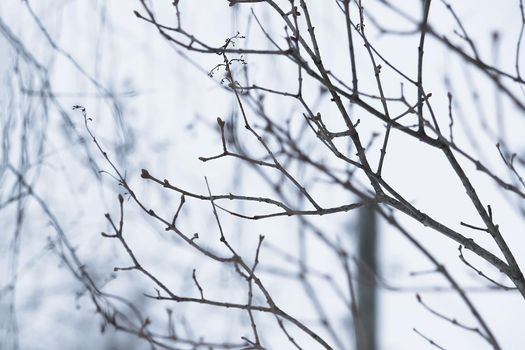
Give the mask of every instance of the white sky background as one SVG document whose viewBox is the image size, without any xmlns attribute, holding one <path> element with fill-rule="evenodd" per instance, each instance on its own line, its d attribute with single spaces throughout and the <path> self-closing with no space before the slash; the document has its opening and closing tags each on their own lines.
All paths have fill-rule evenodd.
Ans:
<svg viewBox="0 0 525 350">
<path fill-rule="evenodd" d="M 196 157 L 217 154 L 222 146 L 215 130 L 217 115 L 226 118 L 234 105 L 231 98 L 213 81 L 178 55 L 151 26 L 139 20 L 131 13 L 141 5 L 132 1 L 52 1 L 44 3 L 33 1 L 32 6 L 56 42 L 92 76 L 117 93 L 133 90 L 136 94 L 122 97 L 122 114 L 133 131 L 134 146 L 126 157 L 114 156 L 136 189 L 155 209 L 169 214 L 177 208 L 179 198 L 139 179 L 141 167 L 181 187 L 205 194 L 204 176 L 208 176 L 213 192 L 240 192 L 233 187 L 233 178 L 238 174 L 233 161 L 225 159 L 203 165 Z M 31 207 L 23 232 L 16 303 L 22 349 L 74 349 L 109 348 L 113 338 L 99 333 L 99 320 L 86 297 L 75 300 L 78 285 L 52 253 L 40 255 L 53 231 L 36 207 Z M 111 274 L 113 267 L 129 264 L 119 245 L 98 235 L 109 228 L 102 214 L 117 211 L 117 186 L 109 176 L 102 176 L 102 187 L 85 164 L 81 146 L 72 147 L 61 127 L 62 119 L 55 109 L 51 109 L 47 130 L 47 141 L 45 161 L 35 186 L 61 219 L 69 238 L 78 246 L 78 253 L 102 282 Z M 393 131 L 385 164 L 384 177 L 420 209 L 493 249 L 493 242 L 460 226 L 460 221 L 479 225 L 478 216 L 443 156 Z M 0 2 L 0 17 L 50 72 L 53 88 L 63 108 L 69 113 L 80 133 L 84 132 L 81 114 L 70 111 L 72 104 L 84 105 L 93 119 L 92 128 L 109 152 L 132 138 L 120 132 L 109 104 L 103 99 L 86 96 L 98 93 L 91 83 L 62 54 L 56 56 L 21 2 L 8 0 Z M 196 267 L 209 295 L 227 299 L 243 295 L 230 270 L 217 268 L 188 253 L 181 244 L 172 245 L 161 227 L 152 223 L 129 202 L 127 209 L 130 238 L 142 258 L 182 294 L 192 290 L 191 269 Z M 431 347 L 411 330 L 415 327 L 447 349 L 488 348 L 486 342 L 433 316 L 417 303 L 413 292 L 381 292 L 381 324 L 379 338 L 381 349 L 422 349 Z M 493 142 L 483 135 L 469 97 L 471 88 L 465 79 L 461 60 L 427 37 L 425 82 L 443 129 L 448 125 L 447 99 L 442 80 L 445 71 L 450 76 L 473 134 L 479 137 L 489 162 L 502 176 L 506 173 Z M 486 61 L 492 62 L 490 36 L 493 30 L 501 31 L 500 67 L 514 73 L 514 50 L 520 23 L 517 1 L 456 1 L 453 5 Z M 410 277 L 408 273 L 433 267 L 396 232 L 382 224 L 381 253 L 383 275 L 394 286 L 424 286 L 447 285 L 437 276 Z M 525 341 L 523 331 L 525 308 L 517 293 L 470 293 L 504 349 L 521 349 Z M 237 29 L 244 35 L 246 12 L 239 15 L 238 28 L 232 22 L 232 11 L 225 0 L 180 0 L 184 23 L 204 41 L 219 45 Z M 333 1 L 318 1 L 311 4 L 325 62 L 350 82 L 343 16 L 333 18 Z M 492 205 L 497 221 L 520 264 L 525 267 L 523 220 L 487 178 L 463 162 L 483 201 Z M 253 252 L 258 234 L 265 234 L 268 242 L 285 248 L 294 246 L 296 225 L 284 219 L 245 223 L 221 215 L 227 229 L 242 251 Z M 485 285 L 457 259 L 457 244 L 399 214 L 407 228 L 466 286 Z M 373 44 L 406 73 L 416 77 L 418 35 L 407 38 L 369 36 Z M 182 222 L 187 232 L 199 232 L 201 240 L 216 245 L 218 235 L 209 203 L 190 202 Z M 248 56 L 247 60 L 258 84 L 282 88 L 295 86 L 294 74 L 289 74 L 283 59 L 265 64 L 262 59 Z M 295 288 L 278 284 L 283 280 L 267 278 L 278 301 L 292 314 L 307 318 L 312 311 L 306 299 Z M 454 293 L 422 293 L 424 300 L 441 312 L 469 324 L 476 322 Z M 37 121 L 43 106 L 1 90 L 2 126 L 9 115 L 19 119 L 27 109 Z M 142 292 L 151 292 L 151 284 L 131 273 L 124 273 L 106 285 L 107 290 L 141 298 Z M 504 101 L 504 113 L 508 117 L 507 136 L 515 152 L 523 151 L 523 122 L 511 103 Z M 352 249 L 352 213 L 317 220 L 343 238 L 347 248 Z M 232 330 L 226 325 L 220 325 L 221 315 L 201 309 L 194 315 L 203 325 L 196 330 L 204 335 L 219 336 Z M 13 50 L 0 35 L 0 63 L 2 86 L 17 85 L 10 71 L 17 58 Z M 429 22 L 453 39 L 453 22 L 439 1 L 433 1 Z M 486 115 L 494 122 L 493 86 L 471 69 L 475 84 L 481 95 Z M 272 194 L 252 172 L 244 170 L 243 194 Z M 6 256 L 13 229 L 13 211 L 3 210 L 0 219 L 6 229 L 2 234 L 0 256 Z M 282 24 L 259 5 L 252 7 L 277 38 L 283 39 Z M 321 186 L 313 190 L 322 204 L 338 205 L 350 199 Z M 335 262 L 323 257 L 323 247 L 312 241 L 312 265 L 329 272 Z M 383 125 L 357 109 L 353 118 L 362 118 L 361 132 L 383 131 Z M 160 22 L 174 23 L 174 11 L 168 2 L 155 2 Z M 381 12 L 380 20 L 388 28 L 411 29 L 397 17 Z M 150 307 L 159 328 L 165 320 L 164 306 L 136 299 Z M 220 61 L 219 55 L 190 56 L 208 70 Z M 390 80 L 386 69 L 384 80 L 387 94 L 398 96 L 398 79 Z M 372 75 L 362 72 L 359 86 L 368 91 L 375 91 Z M 268 46 L 254 26 L 248 46 Z M 119 334 L 119 349 L 134 343 L 139 350 L 147 345 Z M 269 104 L 268 109 L 287 116 L 293 108 L 286 104 Z M 400 1 L 411 14 L 419 14 L 420 1 Z M 494 277 L 498 272 L 466 252 L 468 258 Z M 336 301 L 326 303 L 341 320 L 348 316 Z M 471 152 L 464 134 L 460 132 L 458 115 L 455 140 Z M 328 116 L 332 107 L 325 103 L 318 108 Z M 96 162 L 102 169 L 110 170 L 97 154 Z M 363 3 L 373 9 L 377 2 L 368 0 Z M 262 261 L 266 253 L 271 267 L 272 253 L 263 251 Z M 305 340 L 305 349 L 317 348 Z M 12 135 L 13 145 L 20 143 L 16 135 Z M 275 349 L 282 339 L 273 337 Z M 7 309 L 2 300 L 0 314 Z M 360 65 L 370 64 L 364 56 Z M 18 156 L 15 146 L 11 159 Z"/>
</svg>

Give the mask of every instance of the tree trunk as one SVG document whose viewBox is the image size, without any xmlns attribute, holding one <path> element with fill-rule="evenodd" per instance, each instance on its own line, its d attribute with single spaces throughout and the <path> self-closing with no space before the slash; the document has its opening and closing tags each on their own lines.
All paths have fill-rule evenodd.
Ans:
<svg viewBox="0 0 525 350">
<path fill-rule="evenodd" d="M 357 342 L 358 350 L 375 350 L 377 347 L 376 339 L 377 329 L 377 314 L 378 306 L 376 281 L 377 265 L 377 219 L 374 207 L 366 206 L 360 212 L 358 223 L 359 242 L 358 251 L 358 282 L 357 301 L 360 317 L 366 333 L 364 336 L 358 337 Z"/>
</svg>

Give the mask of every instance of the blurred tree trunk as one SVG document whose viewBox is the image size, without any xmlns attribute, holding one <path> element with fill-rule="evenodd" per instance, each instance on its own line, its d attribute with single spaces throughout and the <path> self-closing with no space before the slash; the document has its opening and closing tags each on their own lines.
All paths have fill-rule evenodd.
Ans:
<svg viewBox="0 0 525 350">
<path fill-rule="evenodd" d="M 357 301 L 361 319 L 366 333 L 363 337 L 358 337 L 357 344 L 359 350 L 375 350 L 377 347 L 376 336 L 377 338 L 377 313 L 378 307 L 376 277 L 378 263 L 377 244 L 377 219 L 374 206 L 366 206 L 359 212 L 358 223 L 358 265 L 358 280 Z"/>
</svg>

